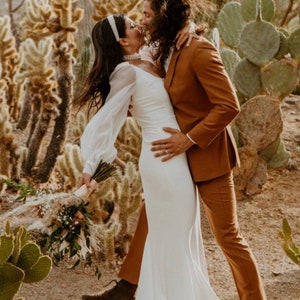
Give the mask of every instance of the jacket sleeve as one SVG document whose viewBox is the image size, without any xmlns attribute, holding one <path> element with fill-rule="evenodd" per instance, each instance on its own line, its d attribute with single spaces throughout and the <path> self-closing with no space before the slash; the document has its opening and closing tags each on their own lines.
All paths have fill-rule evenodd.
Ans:
<svg viewBox="0 0 300 300">
<path fill-rule="evenodd" d="M 93 174 L 101 159 L 102 160 L 109 163 L 113 161 L 117 155 L 117 151 L 114 146 L 115 141 L 120 130 L 126 119 L 131 97 L 135 88 L 135 70 L 127 63 L 122 63 L 116 67 L 110 78 L 111 89 L 104 105 L 100 109 L 92 118 L 87 125 L 80 140 L 82 157 L 84 161 L 84 166 L 83 173 Z"/>
<path fill-rule="evenodd" d="M 226 72 L 217 49 L 209 42 L 207 40 L 203 39 L 200 44 L 195 50 L 192 61 L 192 66 L 199 82 L 200 82 L 207 95 L 211 108 L 207 115 L 188 132 L 190 138 L 194 141 L 203 149 L 207 148 L 212 141 L 226 128 L 239 112 L 240 109 L 238 100 L 233 86 Z"/>
</svg>

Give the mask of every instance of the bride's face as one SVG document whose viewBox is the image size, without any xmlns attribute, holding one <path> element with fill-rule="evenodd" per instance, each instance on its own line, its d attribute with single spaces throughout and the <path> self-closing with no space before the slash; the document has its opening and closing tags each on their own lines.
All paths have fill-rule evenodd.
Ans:
<svg viewBox="0 0 300 300">
<path fill-rule="evenodd" d="M 130 52 L 134 53 L 138 52 L 141 46 L 145 44 L 145 38 L 140 29 L 130 18 L 126 18 L 125 20 L 126 30 L 125 28 L 126 42 L 129 44 L 132 51 Z"/>
</svg>

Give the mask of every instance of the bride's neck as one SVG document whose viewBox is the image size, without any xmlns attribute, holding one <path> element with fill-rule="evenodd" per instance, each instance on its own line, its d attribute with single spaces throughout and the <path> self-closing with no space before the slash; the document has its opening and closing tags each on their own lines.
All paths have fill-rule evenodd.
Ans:
<svg viewBox="0 0 300 300">
<path fill-rule="evenodd" d="M 129 54 L 123 55 L 123 60 L 126 61 L 139 60 L 141 59 L 141 55 L 138 53 L 134 53 L 136 54 Z"/>
</svg>

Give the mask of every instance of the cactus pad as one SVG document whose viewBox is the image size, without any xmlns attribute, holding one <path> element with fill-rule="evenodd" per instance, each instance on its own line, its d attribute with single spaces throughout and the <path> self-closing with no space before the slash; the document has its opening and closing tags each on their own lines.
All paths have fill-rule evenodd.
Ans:
<svg viewBox="0 0 300 300">
<path fill-rule="evenodd" d="M 250 21 L 255 20 L 256 16 L 256 7 L 257 1 L 255 0 L 243 0 L 241 3 L 241 12 L 242 16 L 245 21 Z M 262 19 L 266 21 L 270 21 L 272 18 L 274 14 L 275 10 L 275 5 L 273 0 L 261 0 L 261 11 Z"/>
<path fill-rule="evenodd" d="M 237 48 L 239 41 L 240 36 L 243 27 L 245 23 L 242 18 L 241 13 L 241 5 L 237 2 L 230 2 L 225 4 L 223 8 L 220 12 L 217 19 L 217 23 L 220 34 L 225 44 L 233 48 Z"/>
<path fill-rule="evenodd" d="M 6 262 L 13 252 L 13 241 L 12 237 L 4 235 L 0 237 L 0 250 L 1 248 L 0 255 L 0 266 Z"/>
<path fill-rule="evenodd" d="M 237 117 L 235 123 L 239 131 L 239 136 L 244 146 L 257 152 L 258 152 L 265 148 L 278 139 L 282 131 L 283 125 L 280 109 L 280 101 L 269 96 L 259 95 L 249 100 L 241 106 L 241 111 Z"/>
<path fill-rule="evenodd" d="M 40 281 L 47 277 L 51 269 L 52 265 L 52 261 L 49 256 L 44 255 L 46 256 L 41 256 L 38 261 L 30 270 L 26 271 L 25 275 L 24 282 L 28 283 L 32 283 Z"/>
<path fill-rule="evenodd" d="M 14 296 L 18 291 L 21 285 L 22 281 L 24 277 L 24 271 L 10 263 L 6 263 L 0 266 L 0 299 L 3 300 L 11 300 L 15 297 Z"/>
<path fill-rule="evenodd" d="M 289 53 L 289 47 L 288 38 L 286 34 L 282 31 L 279 32 L 280 36 L 280 46 L 278 52 L 275 57 L 276 59 L 280 59 L 282 58 Z"/>
<path fill-rule="evenodd" d="M 261 88 L 261 84 L 260 69 L 259 67 L 253 64 L 248 60 L 246 59 L 242 59 L 238 64 L 235 69 L 233 80 L 235 86 L 240 93 L 248 98 L 251 98 L 257 94 Z"/>
<path fill-rule="evenodd" d="M 273 59 L 278 52 L 280 45 L 280 37 L 279 33 L 274 26 L 270 23 L 263 21 L 254 21 L 245 25 L 241 34 L 240 45 L 239 45 L 241 50 L 248 60 L 255 64 L 259 66 L 264 66 Z"/>
<path fill-rule="evenodd" d="M 298 81 L 297 74 L 297 66 L 293 60 L 289 59 L 282 59 L 272 63 L 262 68 L 261 72 L 262 82 L 263 86 L 267 93 L 277 98 L 282 99 L 293 91 L 296 87 Z"/>
<path fill-rule="evenodd" d="M 230 49 L 223 49 L 221 52 L 221 57 L 226 71 L 231 79 L 233 80 L 233 77 L 235 68 L 241 59 L 240 58 L 238 54 L 234 51 Z"/>
<path fill-rule="evenodd" d="M 40 255 L 40 250 L 38 246 L 36 244 L 32 243 L 29 243 L 23 247 L 20 253 L 19 260 L 18 258 L 17 266 L 26 271 L 27 270 L 31 269 L 37 262 L 41 254 Z"/>
<path fill-rule="evenodd" d="M 290 52 L 293 58 L 298 59 L 296 60 L 300 61 L 300 27 L 299 27 L 294 31 L 292 32 L 290 36 L 288 41 L 289 45 Z"/>
</svg>

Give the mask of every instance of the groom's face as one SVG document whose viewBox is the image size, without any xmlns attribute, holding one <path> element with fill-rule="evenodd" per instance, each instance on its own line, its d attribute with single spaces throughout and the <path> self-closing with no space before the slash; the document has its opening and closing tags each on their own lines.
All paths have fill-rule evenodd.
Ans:
<svg viewBox="0 0 300 300">
<path fill-rule="evenodd" d="M 143 3 L 143 17 L 142 24 L 149 33 L 151 36 L 151 34 L 153 30 L 153 26 L 152 26 L 155 13 L 151 7 L 151 0 L 144 0 Z"/>
</svg>

